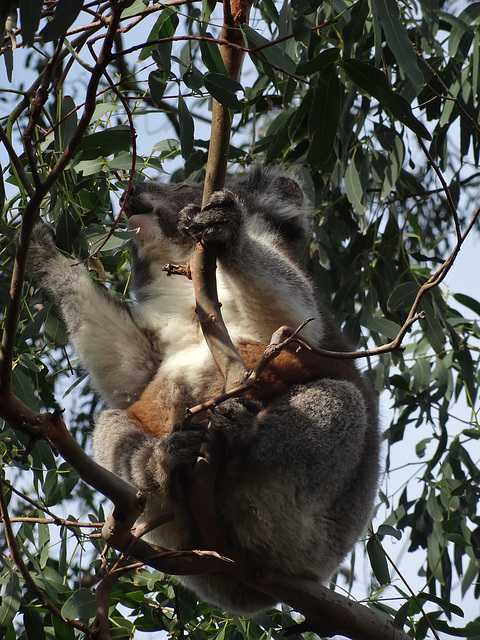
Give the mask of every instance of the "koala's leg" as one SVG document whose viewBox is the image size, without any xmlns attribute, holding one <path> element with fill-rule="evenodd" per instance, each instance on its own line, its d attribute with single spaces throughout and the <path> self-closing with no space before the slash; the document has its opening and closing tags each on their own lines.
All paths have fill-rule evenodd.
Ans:
<svg viewBox="0 0 480 640">
<path fill-rule="evenodd" d="M 55 246 L 52 230 L 46 225 L 40 223 L 34 229 L 29 250 L 27 271 L 59 309 L 66 325 L 73 348 L 90 374 L 92 385 L 111 406 L 125 407 L 137 399 L 158 368 L 158 359 L 147 332 L 136 325 L 129 306 L 115 299 L 100 285 L 93 281 L 86 267 L 61 253 Z"/>
<path fill-rule="evenodd" d="M 218 429 L 223 431 L 230 446 L 230 458 L 219 488 L 223 519 L 245 547 L 255 551 L 269 565 L 292 575 L 302 575 L 323 581 L 327 579 L 360 536 L 370 516 L 377 488 L 379 464 L 378 460 L 379 438 L 375 419 L 370 417 L 364 398 L 356 386 L 347 381 L 325 379 L 294 387 L 258 412 L 240 403 L 222 405 L 213 413 L 212 420 Z"/>
<path fill-rule="evenodd" d="M 314 317 L 315 321 L 309 324 L 302 333 L 315 344 L 319 344 L 321 339 L 321 318 L 311 283 L 299 266 L 282 247 L 277 234 L 259 215 L 249 215 L 237 197 L 228 188 L 213 194 L 208 205 L 201 211 L 199 206 L 191 205 L 183 210 L 180 224 L 185 232 L 199 239 L 218 242 L 221 248 L 219 254 L 219 295 L 223 305 L 222 312 L 227 326 L 234 330 L 236 323 L 260 340 L 268 341 L 274 331 L 284 324 L 296 328 L 308 318 Z"/>
<path fill-rule="evenodd" d="M 166 514 L 174 514 L 173 520 L 161 525 L 148 534 L 147 539 L 161 546 L 173 549 L 192 549 L 197 536 L 196 526 L 192 518 L 188 499 L 182 479 L 186 467 L 197 459 L 201 445 L 206 440 L 206 430 L 200 427 L 187 431 L 175 432 L 158 437 L 146 432 L 136 420 L 132 419 L 126 411 L 118 410 L 108 410 L 101 412 L 93 434 L 93 445 L 96 461 L 117 475 L 128 481 L 143 491 L 147 499 L 146 506 L 141 521 L 151 522 Z"/>
<path fill-rule="evenodd" d="M 183 431 L 173 431 L 167 435 L 157 437 L 145 431 L 125 410 L 105 410 L 100 413 L 93 435 L 93 446 L 96 460 L 103 466 L 146 492 L 153 495 L 165 488 L 171 471 L 182 464 L 194 462 L 199 455 L 199 450 L 206 437 L 206 429 L 199 428 Z"/>
</svg>

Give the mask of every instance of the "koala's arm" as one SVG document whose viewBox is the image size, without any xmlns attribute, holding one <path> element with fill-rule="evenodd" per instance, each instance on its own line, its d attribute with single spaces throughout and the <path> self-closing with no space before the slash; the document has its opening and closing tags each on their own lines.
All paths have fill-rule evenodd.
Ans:
<svg viewBox="0 0 480 640">
<path fill-rule="evenodd" d="M 55 246 L 52 230 L 46 224 L 39 224 L 34 228 L 28 255 L 27 272 L 58 308 L 66 325 L 72 345 L 81 362 L 90 375 L 92 387 L 112 406 L 123 408 L 136 400 L 154 374 L 158 366 L 148 333 L 136 324 L 129 306 L 113 298 L 104 287 L 94 282 L 85 266 L 62 254 Z"/>
<path fill-rule="evenodd" d="M 259 215 L 249 215 L 240 201 L 231 191 L 226 189 L 215 193 L 202 212 L 198 206 L 191 205 L 183 210 L 181 224 L 185 231 L 196 238 L 219 243 L 219 294 L 225 296 L 221 300 L 223 306 L 222 311 L 228 328 L 234 326 L 235 318 L 239 316 L 242 326 L 250 326 L 254 336 L 256 331 L 263 330 L 263 335 L 256 335 L 257 339 L 268 341 L 274 331 L 285 324 L 296 328 L 308 318 L 316 318 L 301 332 L 314 344 L 320 344 L 322 332 L 322 320 L 311 282 L 283 245 L 284 239 Z M 231 301 L 231 317 L 229 317 L 229 296 Z M 225 286 L 222 290 L 222 281 Z"/>
</svg>

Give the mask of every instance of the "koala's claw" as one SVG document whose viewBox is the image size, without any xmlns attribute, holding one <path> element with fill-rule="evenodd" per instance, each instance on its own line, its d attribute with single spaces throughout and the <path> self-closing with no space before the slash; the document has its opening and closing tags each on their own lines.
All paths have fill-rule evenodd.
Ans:
<svg viewBox="0 0 480 640">
<path fill-rule="evenodd" d="M 261 411 L 262 407 L 259 402 L 245 398 L 226 400 L 212 411 L 211 420 L 211 428 L 224 434 L 230 446 L 235 447 L 245 446 L 252 440 L 256 433 L 258 428 L 257 414 Z"/>
<path fill-rule="evenodd" d="M 205 429 L 203 428 L 184 431 L 172 431 L 165 441 L 164 446 L 165 453 L 169 462 L 169 466 L 174 467 L 181 464 L 194 462 L 198 457 L 202 457 L 200 450 L 201 445 L 207 441 Z"/>
<path fill-rule="evenodd" d="M 213 194 L 209 203 L 202 209 L 197 205 L 189 205 L 183 209 L 180 215 L 179 229 L 183 232 L 194 237 L 197 241 L 202 240 L 206 242 L 217 242 L 229 244 L 241 225 L 242 214 L 239 203 L 233 194 L 226 189 Z"/>
</svg>

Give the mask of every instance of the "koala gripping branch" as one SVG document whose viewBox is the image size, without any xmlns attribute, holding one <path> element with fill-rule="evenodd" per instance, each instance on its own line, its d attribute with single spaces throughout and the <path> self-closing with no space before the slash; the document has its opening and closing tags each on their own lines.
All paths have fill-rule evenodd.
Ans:
<svg viewBox="0 0 480 640">
<path fill-rule="evenodd" d="M 247 371 L 245 365 L 235 349 L 223 321 L 218 300 L 215 275 L 216 249 L 215 245 L 205 245 L 199 242 L 191 266 L 196 298 L 196 310 L 209 348 L 224 377 L 226 390 L 237 387 Z M 226 173 L 231 124 L 229 110 L 213 99 L 211 134 L 202 207 L 208 203 L 213 192 L 223 189 Z M 248 23 L 252 0 L 224 0 L 224 22 L 221 35 L 222 40 L 237 45 L 242 43 L 241 25 Z M 221 45 L 220 51 L 230 77 L 237 79 L 244 53 L 240 49 Z"/>
</svg>

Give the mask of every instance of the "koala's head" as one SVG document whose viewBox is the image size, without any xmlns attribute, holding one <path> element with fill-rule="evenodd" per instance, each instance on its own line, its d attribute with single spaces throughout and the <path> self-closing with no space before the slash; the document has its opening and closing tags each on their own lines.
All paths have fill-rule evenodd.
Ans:
<svg viewBox="0 0 480 640">
<path fill-rule="evenodd" d="M 128 196 L 124 201 L 124 210 L 128 220 L 128 229 L 138 230 L 133 242 L 132 251 L 134 258 L 142 259 L 150 262 L 157 261 L 163 264 L 170 262 L 184 263 L 191 257 L 195 243 L 194 239 L 183 231 L 180 224 L 180 212 L 188 205 L 192 204 L 201 205 L 203 185 L 185 183 L 173 184 L 168 184 L 153 182 L 141 182 L 133 184 Z"/>
</svg>

